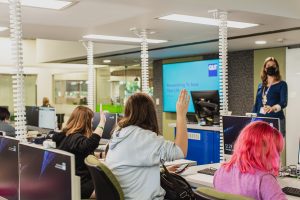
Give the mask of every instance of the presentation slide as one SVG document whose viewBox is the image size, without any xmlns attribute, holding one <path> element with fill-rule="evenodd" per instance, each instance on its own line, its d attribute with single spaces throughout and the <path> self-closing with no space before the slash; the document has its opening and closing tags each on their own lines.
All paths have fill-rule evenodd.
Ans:
<svg viewBox="0 0 300 200">
<path fill-rule="evenodd" d="M 163 64 L 163 112 L 176 112 L 176 104 L 177 100 L 180 90 L 184 88 L 190 93 L 190 91 L 198 91 L 215 90 L 219 90 L 219 69 L 218 65 L 219 63 L 219 59 L 215 59 L 211 60 L 204 60 L 200 61 L 186 62 L 167 64 Z M 189 106 L 188 112 L 195 112 L 191 98 Z"/>
</svg>

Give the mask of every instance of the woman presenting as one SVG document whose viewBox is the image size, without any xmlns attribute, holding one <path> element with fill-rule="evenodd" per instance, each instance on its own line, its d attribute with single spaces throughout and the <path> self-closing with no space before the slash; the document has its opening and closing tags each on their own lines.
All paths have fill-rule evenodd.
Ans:
<svg viewBox="0 0 300 200">
<path fill-rule="evenodd" d="M 257 114 L 258 116 L 265 117 L 271 117 L 280 119 L 280 130 L 285 138 L 285 118 L 283 110 L 287 105 L 287 100 L 288 94 L 287 83 L 281 79 L 278 62 L 274 57 L 268 57 L 265 61 L 262 69 L 261 76 L 262 83 L 259 84 L 258 87 L 255 104 L 252 112 Z"/>
</svg>

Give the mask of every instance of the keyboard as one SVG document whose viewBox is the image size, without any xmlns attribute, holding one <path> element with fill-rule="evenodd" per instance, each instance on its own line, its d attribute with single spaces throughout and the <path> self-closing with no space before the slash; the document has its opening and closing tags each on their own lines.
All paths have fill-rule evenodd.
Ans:
<svg viewBox="0 0 300 200">
<path fill-rule="evenodd" d="M 214 168 L 204 168 L 206 169 L 199 170 L 198 173 L 209 175 L 214 176 L 215 172 L 218 170 Z"/>
<path fill-rule="evenodd" d="M 39 134 L 46 135 L 51 131 L 53 130 L 51 129 L 41 128 L 34 126 L 27 125 L 28 132 L 29 131 L 38 131 Z"/>
<path fill-rule="evenodd" d="M 286 194 L 288 195 L 300 197 L 300 189 L 298 188 L 289 187 L 285 187 L 281 189 L 283 190 L 282 191 Z"/>
</svg>

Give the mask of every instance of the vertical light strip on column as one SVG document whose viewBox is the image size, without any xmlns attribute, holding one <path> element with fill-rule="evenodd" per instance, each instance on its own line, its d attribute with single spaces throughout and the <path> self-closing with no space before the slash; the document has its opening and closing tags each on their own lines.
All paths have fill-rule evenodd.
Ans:
<svg viewBox="0 0 300 200">
<path fill-rule="evenodd" d="M 10 34 L 12 53 L 12 58 L 14 65 L 15 73 L 13 76 L 13 83 L 12 81 L 13 89 L 13 100 L 15 120 L 16 137 L 22 141 L 25 141 L 27 131 L 26 124 L 25 104 L 24 80 L 23 60 L 22 37 L 22 32 L 21 11 L 21 7 L 20 0 L 9 0 L 10 25 Z"/>
<path fill-rule="evenodd" d="M 95 75 L 93 59 L 94 59 L 93 50 L 93 43 L 92 41 L 88 41 L 87 46 L 87 53 L 88 71 L 88 100 L 87 98 L 89 108 L 93 110 L 94 112 L 95 108 L 95 89 L 94 85 L 95 79 Z"/>
<path fill-rule="evenodd" d="M 220 84 L 220 135 L 220 161 L 224 161 L 224 146 L 223 139 L 224 141 L 223 125 L 222 116 L 227 114 L 228 112 L 228 72 L 227 51 L 228 53 L 227 45 L 228 47 L 227 38 L 227 12 L 221 11 L 222 12 L 218 12 L 219 22 L 219 62 Z"/>
<path fill-rule="evenodd" d="M 149 59 L 148 50 L 147 34 L 146 30 L 142 30 L 140 36 L 142 40 L 141 45 L 141 70 L 142 88 L 142 92 L 148 93 L 149 91 L 149 74 L 148 57 Z"/>
</svg>

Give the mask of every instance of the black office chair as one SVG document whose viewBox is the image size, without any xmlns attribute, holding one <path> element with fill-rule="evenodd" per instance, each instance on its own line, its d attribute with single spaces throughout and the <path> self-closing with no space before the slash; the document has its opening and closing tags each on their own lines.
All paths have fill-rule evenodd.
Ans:
<svg viewBox="0 0 300 200">
<path fill-rule="evenodd" d="M 64 122 L 64 115 L 66 114 L 62 113 L 58 114 L 57 112 L 56 117 L 57 115 L 57 122 L 58 128 L 60 131 Z"/>
<path fill-rule="evenodd" d="M 240 195 L 226 193 L 215 190 L 217 189 L 205 187 L 199 187 L 201 188 L 197 188 L 195 192 L 196 198 L 198 200 L 254 200 L 253 198 L 247 197 Z"/>
<path fill-rule="evenodd" d="M 124 200 L 124 194 L 122 189 L 118 181 L 114 175 L 108 167 L 94 156 L 93 155 L 89 155 L 86 159 L 85 157 L 85 162 L 92 177 L 96 195 L 96 200 Z"/>
</svg>

